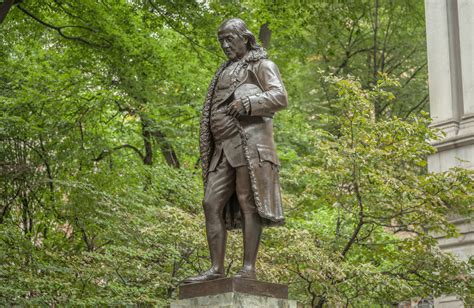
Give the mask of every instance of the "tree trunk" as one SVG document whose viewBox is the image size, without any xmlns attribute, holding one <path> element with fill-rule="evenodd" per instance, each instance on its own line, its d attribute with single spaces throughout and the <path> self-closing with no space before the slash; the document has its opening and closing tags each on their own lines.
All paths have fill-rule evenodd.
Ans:
<svg viewBox="0 0 474 308">
<path fill-rule="evenodd" d="M 172 146 L 166 139 L 163 133 L 159 130 L 156 130 L 151 133 L 154 135 L 155 139 L 159 146 L 163 155 L 164 155 L 165 159 L 168 164 L 169 165 L 175 168 L 180 168 L 180 164 L 176 154 Z"/>
<path fill-rule="evenodd" d="M 9 11 L 13 5 L 15 1 L 16 0 L 5 0 L 1 6 L 0 7 L 0 24 L 3 22 Z"/>
<path fill-rule="evenodd" d="M 151 141 L 151 135 L 147 121 L 142 119 L 142 133 L 144 144 L 145 151 L 145 155 L 143 159 L 143 163 L 146 165 L 152 165 L 153 161 L 153 153 Z"/>
<path fill-rule="evenodd" d="M 269 47 L 272 31 L 269 29 L 268 24 L 269 23 L 266 23 L 262 25 L 259 32 L 259 38 L 262 43 L 262 45 L 264 48 L 268 48 L 268 45 Z"/>
</svg>

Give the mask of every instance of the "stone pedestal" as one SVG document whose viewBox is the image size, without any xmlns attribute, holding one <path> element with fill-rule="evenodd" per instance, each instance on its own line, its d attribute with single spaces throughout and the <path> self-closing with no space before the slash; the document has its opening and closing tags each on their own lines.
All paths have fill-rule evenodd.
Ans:
<svg viewBox="0 0 474 308">
<path fill-rule="evenodd" d="M 171 308 L 199 307 L 202 308 L 226 307 L 230 308 L 237 307 L 293 308 L 297 308 L 297 302 L 293 300 L 288 300 L 288 287 L 284 285 L 264 282 L 255 280 L 234 278 L 225 278 L 205 282 L 182 285 L 179 289 L 179 300 L 175 301 L 171 304 Z"/>
</svg>

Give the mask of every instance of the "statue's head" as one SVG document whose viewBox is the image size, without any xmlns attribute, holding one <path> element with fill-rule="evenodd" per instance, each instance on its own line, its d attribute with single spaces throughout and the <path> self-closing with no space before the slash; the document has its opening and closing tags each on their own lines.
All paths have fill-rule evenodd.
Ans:
<svg viewBox="0 0 474 308">
<path fill-rule="evenodd" d="M 236 18 L 232 18 L 222 23 L 218 30 L 218 39 L 220 43 L 221 47 L 226 55 L 230 60 L 236 60 L 242 58 L 250 50 L 259 48 L 254 35 L 248 29 L 245 23 L 240 19 Z"/>
</svg>

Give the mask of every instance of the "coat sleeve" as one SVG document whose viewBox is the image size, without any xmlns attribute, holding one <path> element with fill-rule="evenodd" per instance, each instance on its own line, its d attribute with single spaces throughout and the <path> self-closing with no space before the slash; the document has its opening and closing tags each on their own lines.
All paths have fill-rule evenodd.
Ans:
<svg viewBox="0 0 474 308">
<path fill-rule="evenodd" d="M 263 116 L 274 113 L 286 107 L 288 103 L 287 94 L 280 76 L 278 68 L 272 61 L 265 59 L 260 64 L 256 72 L 257 77 L 263 89 L 263 93 L 256 94 L 248 97 L 248 101 L 250 105 L 250 116 Z"/>
</svg>

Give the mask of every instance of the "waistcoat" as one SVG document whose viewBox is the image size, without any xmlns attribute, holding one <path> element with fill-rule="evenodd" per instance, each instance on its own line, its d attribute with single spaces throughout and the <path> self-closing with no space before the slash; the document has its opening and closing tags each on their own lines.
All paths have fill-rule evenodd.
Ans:
<svg viewBox="0 0 474 308">
<path fill-rule="evenodd" d="M 238 130 L 235 125 L 233 117 L 225 114 L 228 104 L 234 100 L 233 92 L 235 91 L 235 86 L 243 72 L 240 66 L 241 63 L 237 62 L 233 62 L 224 70 L 218 80 L 212 102 L 210 124 L 212 133 L 215 141 L 219 142 L 233 137 L 238 134 Z"/>
</svg>

